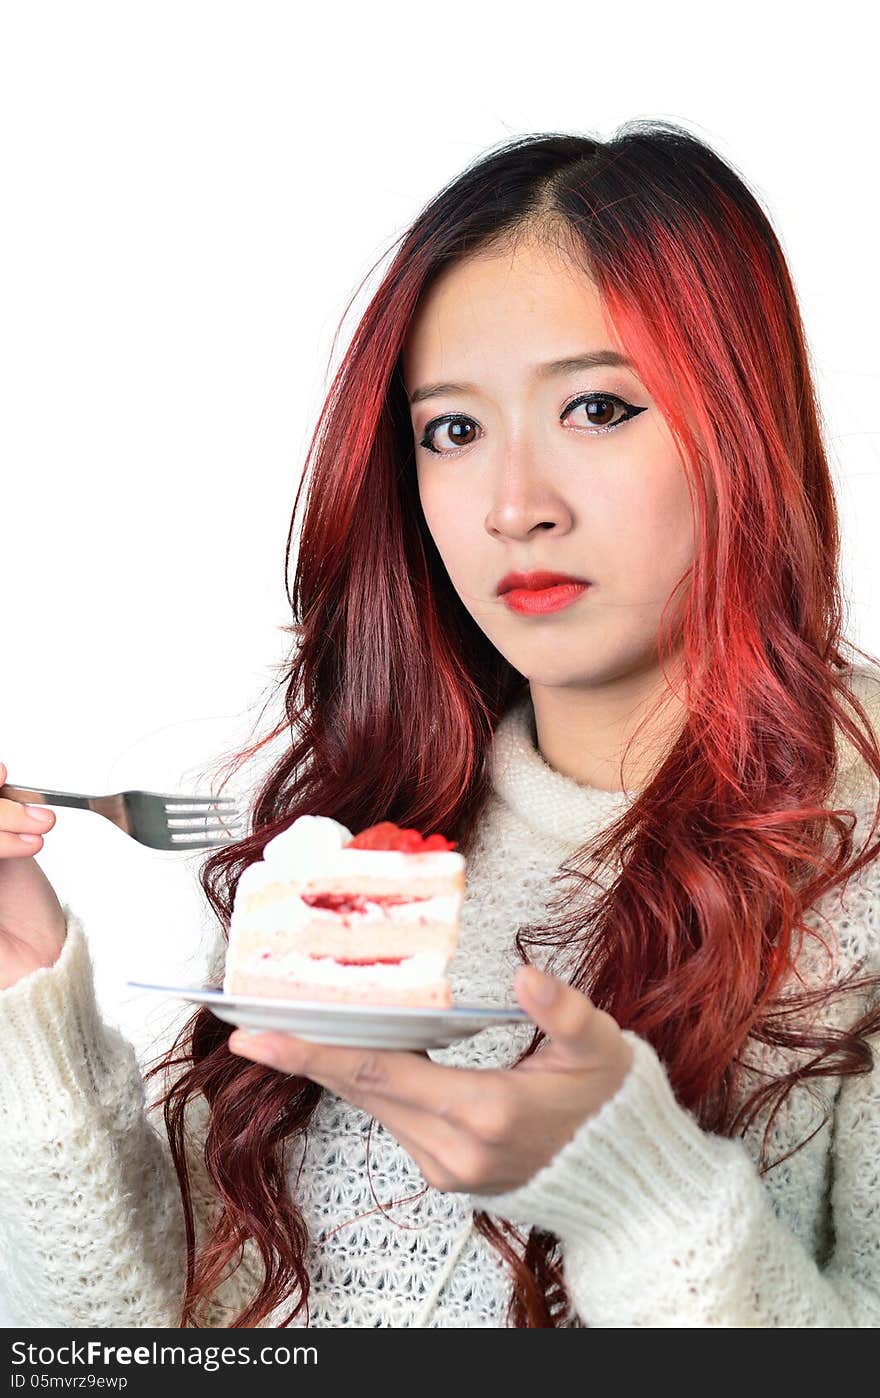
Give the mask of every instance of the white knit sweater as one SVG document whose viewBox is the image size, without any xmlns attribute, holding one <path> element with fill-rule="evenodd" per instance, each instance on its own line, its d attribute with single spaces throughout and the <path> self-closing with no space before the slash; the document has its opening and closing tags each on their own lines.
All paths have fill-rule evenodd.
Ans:
<svg viewBox="0 0 880 1398">
<path fill-rule="evenodd" d="M 473 1230 L 473 1209 L 551 1231 L 560 1238 L 573 1324 L 588 1326 L 877 1326 L 880 1315 L 880 1071 L 795 1089 L 772 1132 L 772 1159 L 810 1134 L 826 1101 L 833 1107 L 829 1123 L 788 1160 L 761 1177 L 756 1170 L 763 1117 L 742 1141 L 705 1133 L 675 1099 L 663 1065 L 647 1041 L 626 1031 L 636 1055 L 623 1086 L 525 1186 L 500 1197 L 445 1193 L 427 1186 L 417 1166 L 382 1125 L 373 1121 L 367 1174 L 368 1115 L 326 1090 L 302 1148 L 289 1149 L 289 1171 L 311 1232 L 309 1307 L 292 1324 L 322 1327 L 504 1327 L 511 1275 L 495 1250 Z M 86 934 L 68 905 L 68 935 L 57 962 L 0 993 L 0 1234 L 4 1290 L 16 1324 L 45 1327 L 169 1327 L 177 1324 L 185 1264 L 181 1205 L 159 1113 L 147 1111 L 135 1050 L 97 1011 Z M 585 787 L 551 769 L 538 753 L 529 696 L 506 715 L 496 731 L 492 792 L 470 860 L 459 950 L 450 971 L 456 1001 L 513 1004 L 514 935 L 517 926 L 540 917 L 552 892 L 549 877 L 572 850 L 620 811 L 631 795 Z M 880 971 L 880 870 L 876 861 L 826 911 L 838 951 L 835 976 L 865 955 L 868 971 Z M 438 1062 L 474 1067 L 508 1066 L 530 1038 L 530 1024 L 493 1028 L 431 1056 Z M 248 1249 L 242 1265 L 217 1293 L 202 1323 L 222 1328 L 256 1290 L 261 1264 Z M 200 1235 L 213 1201 L 211 1184 L 194 1150 Z M 807 981 L 825 969 L 812 940 L 804 943 L 800 969 Z M 852 1003 L 828 1022 L 849 1023 L 862 1005 Z M 780 1052 L 764 1064 L 777 1071 L 790 1057 Z M 276 1326 L 293 1301 L 262 1323 Z M 875 705 L 873 684 L 859 696 Z"/>
</svg>

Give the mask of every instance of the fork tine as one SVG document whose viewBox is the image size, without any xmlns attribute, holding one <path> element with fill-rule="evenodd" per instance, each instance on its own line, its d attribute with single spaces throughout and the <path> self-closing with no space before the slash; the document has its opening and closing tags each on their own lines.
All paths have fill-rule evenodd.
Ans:
<svg viewBox="0 0 880 1398">
<path fill-rule="evenodd" d="M 166 810 L 207 806 L 228 809 L 235 809 L 239 803 L 233 798 L 226 798 L 194 795 L 190 797 L 168 797 L 164 798 Z"/>
<path fill-rule="evenodd" d="M 171 836 L 173 848 L 204 849 L 234 843 L 234 838 L 231 834 L 228 838 L 212 837 L 189 841 L 181 835 L 176 834 Z"/>
<path fill-rule="evenodd" d="M 218 835 L 228 831 L 242 832 L 242 822 L 238 822 L 202 823 L 191 825 L 179 823 L 169 823 L 166 828 L 170 836 L 192 837 Z"/>
</svg>

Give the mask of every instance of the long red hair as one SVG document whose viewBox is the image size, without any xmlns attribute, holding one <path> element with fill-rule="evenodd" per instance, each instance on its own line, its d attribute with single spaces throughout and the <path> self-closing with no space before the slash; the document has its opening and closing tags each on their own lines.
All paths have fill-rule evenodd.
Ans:
<svg viewBox="0 0 880 1398">
<path fill-rule="evenodd" d="M 539 939 L 578 953 L 572 983 L 657 1048 L 678 1099 L 710 1131 L 733 1136 L 807 1077 L 868 1072 L 879 1007 L 842 1032 L 798 1025 L 793 998 L 779 999 L 806 910 L 877 856 L 878 844 L 852 849 L 856 811 L 827 805 L 839 771 L 838 731 L 855 748 L 868 772 L 880 779 L 880 754 L 868 714 L 845 683 L 838 518 L 804 331 L 786 261 L 767 217 L 739 174 L 700 140 L 672 123 L 636 121 L 606 140 L 553 132 L 514 139 L 476 160 L 432 199 L 402 236 L 332 381 L 311 441 L 287 539 L 286 565 L 303 501 L 293 586 L 290 658 L 283 672 L 285 720 L 230 764 L 230 774 L 279 736 L 285 747 L 253 798 L 249 835 L 211 854 L 200 871 L 202 887 L 227 937 L 237 880 L 273 836 L 304 812 L 331 816 L 356 831 L 384 819 L 453 838 L 467 855 L 489 790 L 489 756 L 496 724 L 525 684 L 463 609 L 426 527 L 416 485 L 413 435 L 401 370 L 401 345 L 421 298 L 441 268 L 478 251 L 508 249 L 524 235 L 550 240 L 596 283 L 619 343 L 675 435 L 691 491 L 697 531 L 694 563 L 671 596 L 656 640 L 664 666 L 674 644 L 683 658 L 688 717 L 680 736 L 624 816 L 574 854 L 559 871 L 587 889 L 615 855 L 621 871 L 600 898 L 569 895 L 553 904 L 555 922 L 511 930 L 523 961 Z M 262 1285 L 230 1326 L 253 1327 L 287 1301 L 282 1327 L 308 1308 L 307 1229 L 282 1165 L 285 1142 L 306 1132 L 324 1089 L 230 1054 L 228 1025 L 200 1007 L 148 1075 L 169 1073 L 161 1105 L 183 1200 L 189 1258 L 180 1325 L 198 1324 L 199 1308 L 251 1239 L 263 1263 Z M 569 1323 L 556 1238 L 477 1214 L 476 1225 L 511 1266 L 510 1325 L 544 1328 Z M 219 1201 L 210 1235 L 197 1247 L 185 1146 L 187 1103 L 201 1094 L 209 1110 L 203 1160 Z M 739 1059 L 749 1038 L 814 1051 L 808 1064 L 758 1089 L 736 1109 Z M 798 1003 L 810 1011 L 846 988 L 827 986 Z M 848 989 L 877 989 L 867 977 Z M 543 1040 L 537 1029 L 522 1058 Z"/>
</svg>

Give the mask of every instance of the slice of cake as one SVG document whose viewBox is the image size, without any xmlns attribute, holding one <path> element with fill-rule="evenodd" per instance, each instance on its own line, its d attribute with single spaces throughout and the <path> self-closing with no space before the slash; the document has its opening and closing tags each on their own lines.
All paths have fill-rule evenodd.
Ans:
<svg viewBox="0 0 880 1398">
<path fill-rule="evenodd" d="M 236 887 L 223 985 L 224 992 L 286 999 L 448 1008 L 453 1001 L 445 969 L 456 951 L 465 885 L 465 860 L 441 834 L 423 835 L 385 821 L 354 836 L 345 826 L 328 817 L 303 815 L 265 845 L 262 859 L 245 868 Z"/>
</svg>

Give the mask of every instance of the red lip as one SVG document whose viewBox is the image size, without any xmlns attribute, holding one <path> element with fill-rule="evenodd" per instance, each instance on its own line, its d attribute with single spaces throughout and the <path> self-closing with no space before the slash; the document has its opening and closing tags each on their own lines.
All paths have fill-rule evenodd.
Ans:
<svg viewBox="0 0 880 1398">
<path fill-rule="evenodd" d="M 571 583 L 588 584 L 588 580 L 564 573 L 549 571 L 537 571 L 530 573 L 523 573 L 512 571 L 505 575 L 498 584 L 495 594 L 500 596 L 513 589 L 524 589 L 534 591 L 560 584 Z"/>
</svg>

